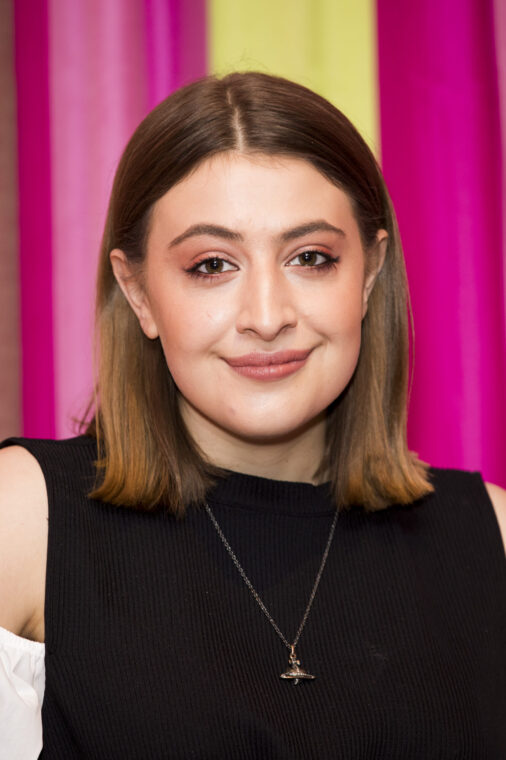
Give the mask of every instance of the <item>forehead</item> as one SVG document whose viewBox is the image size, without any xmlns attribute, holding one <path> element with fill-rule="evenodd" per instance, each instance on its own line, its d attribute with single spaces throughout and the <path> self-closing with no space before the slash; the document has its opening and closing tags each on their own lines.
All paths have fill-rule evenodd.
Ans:
<svg viewBox="0 0 506 760">
<path fill-rule="evenodd" d="M 329 221 L 351 224 L 354 220 L 351 202 L 346 193 L 332 183 L 309 162 L 299 158 L 228 152 L 207 159 L 157 201 L 153 209 L 152 227 L 160 225 L 178 228 L 204 221 L 244 228 L 281 228 L 304 219 L 329 217 Z"/>
</svg>

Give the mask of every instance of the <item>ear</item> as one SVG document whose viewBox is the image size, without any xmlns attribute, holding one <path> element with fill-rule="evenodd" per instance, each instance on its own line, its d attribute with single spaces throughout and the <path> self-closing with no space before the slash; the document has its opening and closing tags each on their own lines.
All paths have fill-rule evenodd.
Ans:
<svg viewBox="0 0 506 760">
<path fill-rule="evenodd" d="M 141 328 L 147 337 L 151 339 L 158 337 L 158 330 L 153 316 L 148 297 L 142 284 L 138 272 L 133 272 L 131 264 L 128 261 L 124 252 L 118 249 L 114 249 L 110 254 L 110 260 L 113 272 L 118 284 L 130 306 L 138 318 Z"/>
<path fill-rule="evenodd" d="M 387 248 L 388 238 L 388 234 L 385 230 L 381 229 L 377 231 L 376 240 L 367 253 L 368 261 L 367 269 L 363 291 L 363 298 L 362 319 L 367 313 L 369 297 L 373 289 L 376 279 L 382 268 L 384 263 Z"/>
</svg>

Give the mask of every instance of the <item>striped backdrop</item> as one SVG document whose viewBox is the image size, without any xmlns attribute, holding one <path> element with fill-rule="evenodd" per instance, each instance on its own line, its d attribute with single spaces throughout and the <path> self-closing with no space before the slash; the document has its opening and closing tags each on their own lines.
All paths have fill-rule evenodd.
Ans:
<svg viewBox="0 0 506 760">
<path fill-rule="evenodd" d="M 119 155 L 134 127 L 152 107 L 175 88 L 208 72 L 255 69 L 288 76 L 316 90 L 340 107 L 358 127 L 380 160 L 397 210 L 406 255 L 416 331 L 409 436 L 411 447 L 433 465 L 480 469 L 486 478 L 506 486 L 506 407 L 505 232 L 502 223 L 506 206 L 506 4 L 501 0 L 209 0 L 18 0 L 0 2 L 0 232 L 0 433 L 63 437 L 72 433 L 90 394 L 92 371 L 92 307 L 96 261 L 108 194 Z"/>
</svg>

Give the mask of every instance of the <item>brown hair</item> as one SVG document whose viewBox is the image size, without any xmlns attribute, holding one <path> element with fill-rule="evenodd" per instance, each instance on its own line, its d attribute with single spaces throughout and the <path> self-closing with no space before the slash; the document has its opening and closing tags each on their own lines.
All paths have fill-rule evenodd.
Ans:
<svg viewBox="0 0 506 760">
<path fill-rule="evenodd" d="M 379 229 L 389 233 L 385 262 L 374 286 L 362 328 L 362 344 L 357 368 L 347 388 L 327 411 L 327 448 L 317 475 L 327 474 L 338 507 L 361 504 L 370 509 L 381 509 L 393 503 L 408 503 L 431 491 L 425 466 L 406 448 L 406 417 L 408 374 L 408 319 L 405 269 L 396 221 L 385 184 L 372 152 L 347 118 L 326 100 L 301 85 L 261 73 L 233 73 L 221 79 L 210 76 L 182 88 L 160 103 L 137 128 L 123 155 L 116 174 L 102 244 L 97 293 L 97 327 L 100 352 L 95 416 L 86 431 L 97 436 L 99 453 L 97 486 L 91 496 L 120 505 L 149 510 L 160 505 L 181 516 L 189 503 L 202 501 L 208 488 L 223 472 L 206 461 L 185 427 L 178 406 L 178 393 L 167 366 L 159 340 L 147 339 L 114 278 L 109 258 L 110 250 L 120 248 L 133 265 L 143 262 L 152 207 L 165 193 L 205 159 L 229 150 L 298 157 L 308 161 L 351 198 L 366 255 Z"/>
</svg>

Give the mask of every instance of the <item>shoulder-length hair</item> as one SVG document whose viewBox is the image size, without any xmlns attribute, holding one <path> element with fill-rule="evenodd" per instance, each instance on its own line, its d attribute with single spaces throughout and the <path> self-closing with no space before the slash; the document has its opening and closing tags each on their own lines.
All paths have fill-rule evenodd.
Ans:
<svg viewBox="0 0 506 760">
<path fill-rule="evenodd" d="M 87 429 L 98 441 L 97 484 L 91 496 L 119 505 L 146 510 L 162 507 L 181 516 L 189 504 L 202 502 L 208 489 L 224 472 L 207 461 L 183 423 L 178 404 L 178 392 L 165 361 L 160 341 L 147 339 L 115 279 L 108 256 L 113 248 L 121 249 L 133 267 L 142 265 L 153 207 L 166 192 L 208 158 L 222 152 L 233 151 L 295 157 L 306 160 L 350 197 L 367 257 L 381 228 L 389 232 L 386 258 L 371 295 L 362 327 L 362 343 L 357 368 L 348 386 L 328 410 L 325 454 L 315 477 L 328 477 L 337 507 L 360 505 L 373 511 L 395 503 L 409 503 L 431 490 L 425 466 L 406 447 L 406 416 L 408 377 L 408 298 L 404 263 L 395 215 L 382 175 L 371 151 L 348 119 L 325 99 L 299 84 L 261 73 L 232 73 L 221 79 L 211 76 L 182 88 L 160 103 L 142 122 L 127 145 L 115 177 L 102 244 L 98 275 L 96 318 L 99 355 L 94 417 Z"/>
</svg>

